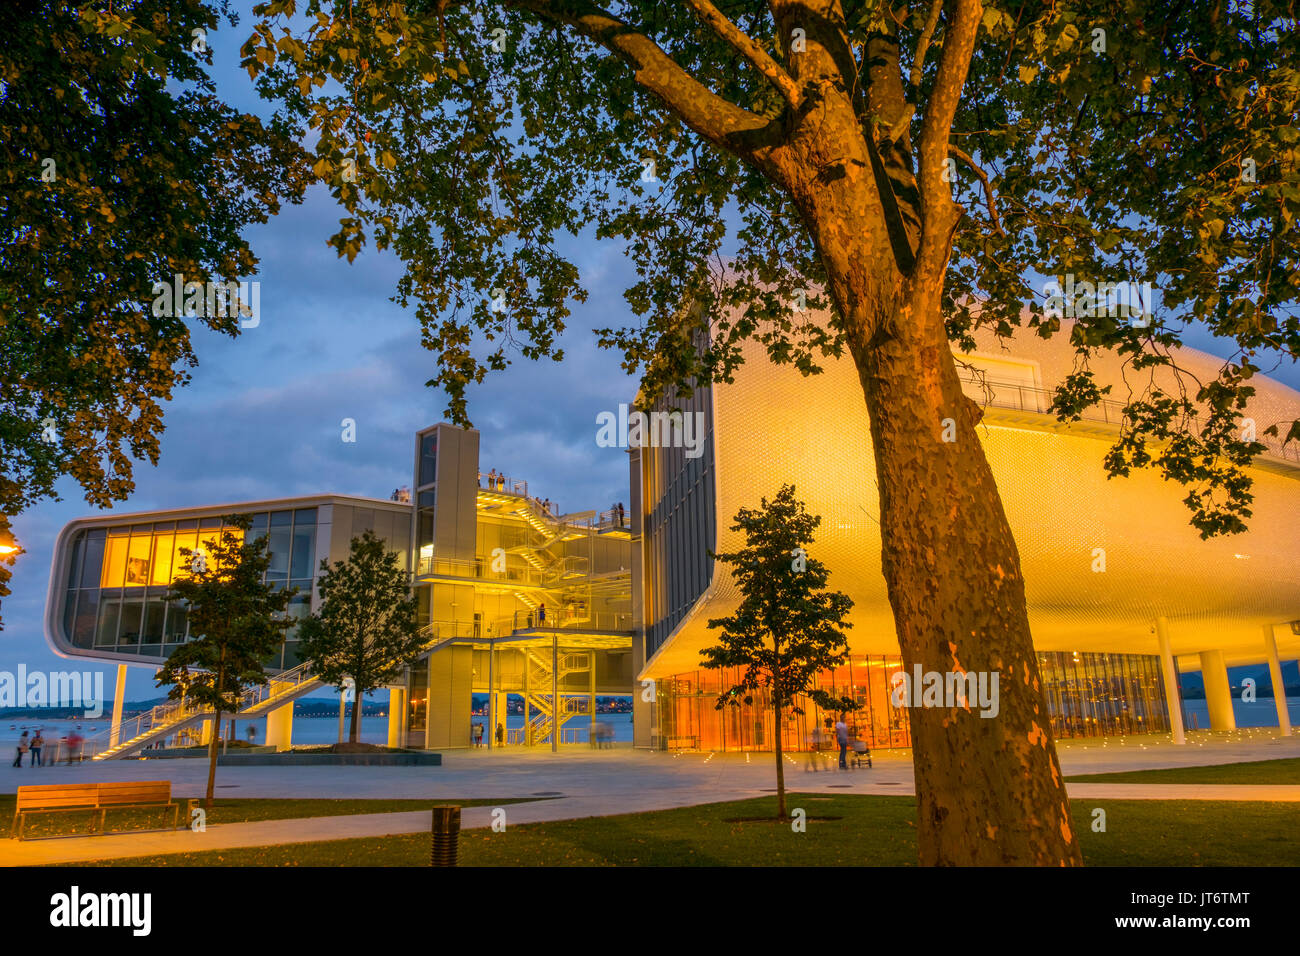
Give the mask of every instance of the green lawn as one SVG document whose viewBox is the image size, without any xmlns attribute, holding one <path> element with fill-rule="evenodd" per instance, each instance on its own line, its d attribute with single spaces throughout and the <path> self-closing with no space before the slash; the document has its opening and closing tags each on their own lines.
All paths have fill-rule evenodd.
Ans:
<svg viewBox="0 0 1300 956">
<path fill-rule="evenodd" d="M 641 866 L 856 865 L 903 866 L 915 865 L 915 803 L 912 797 L 793 795 L 789 806 L 805 808 L 809 817 L 840 817 L 839 821 L 809 819 L 805 833 L 794 833 L 790 826 L 764 822 L 727 822 L 732 818 L 773 812 L 773 797 L 640 814 L 508 827 L 503 834 L 478 829 L 461 833 L 460 860 L 463 866 L 532 866 L 637 865 Z M 1192 801 L 1073 801 L 1073 815 L 1089 866 L 1223 866 L 1300 865 L 1300 834 L 1294 826 L 1296 804 Z M 107 865 L 132 866 L 428 866 L 430 839 L 425 833 L 406 836 L 347 840 L 108 861 Z M 1106 809 L 1106 833 L 1095 833 L 1091 829 L 1094 807 Z"/>
<path fill-rule="evenodd" d="M 502 805 L 528 801 L 523 799 L 492 800 L 488 799 L 458 800 L 406 799 L 297 799 L 217 798 L 207 816 L 208 824 L 247 822 L 265 820 L 424 810 L 435 803 L 450 802 L 461 806 Z M 63 812 L 31 814 L 26 818 L 24 838 L 91 833 L 98 821 L 98 811 L 67 811 Z M 173 811 L 158 809 L 122 809 L 108 811 L 106 828 L 112 830 L 170 827 Z M 16 804 L 16 794 L 0 794 L 0 825 L 7 826 L 12 822 Z M 181 825 L 185 824 L 186 802 L 181 799 Z"/>
<path fill-rule="evenodd" d="M 1208 766 L 1199 766 L 1080 775 L 1067 777 L 1068 781 L 1107 783 L 1206 784 L 1300 784 L 1300 757 Z"/>
</svg>

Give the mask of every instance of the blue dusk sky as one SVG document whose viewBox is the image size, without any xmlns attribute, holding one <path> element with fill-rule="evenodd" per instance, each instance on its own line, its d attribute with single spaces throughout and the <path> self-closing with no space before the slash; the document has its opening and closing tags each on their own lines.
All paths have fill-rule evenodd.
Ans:
<svg viewBox="0 0 1300 956">
<path fill-rule="evenodd" d="M 136 464 L 134 495 L 111 510 L 120 513 L 326 492 L 381 497 L 411 480 L 414 431 L 444 419 L 445 394 L 424 385 L 436 372 L 432 354 L 422 349 L 415 315 L 390 301 L 402 268 L 393 255 L 366 250 L 350 265 L 325 244 L 337 226 L 339 209 L 323 187 L 314 187 L 301 206 L 286 206 L 278 217 L 248 234 L 261 269 L 261 323 L 233 340 L 202 330 L 193 335 L 199 366 L 167 407 L 159 465 Z M 557 502 L 561 510 L 603 509 L 628 498 L 627 456 L 620 449 L 596 447 L 596 415 L 633 399 L 637 382 L 622 371 L 616 355 L 596 349 L 591 329 L 622 324 L 632 318 L 621 292 L 636 279 L 621 247 L 585 236 L 566 247 L 591 294 L 586 304 L 577 305 L 561 344 L 567 357 L 562 364 L 519 361 L 470 390 L 470 415 L 481 434 L 481 466 L 528 480 L 531 493 Z M 62 500 L 44 502 L 13 520 L 15 534 L 26 550 L 14 567 L 11 596 L 3 601 L 4 632 L 0 634 L 0 671 L 87 669 L 86 663 L 60 660 L 47 646 L 41 628 L 54 538 L 67 521 L 93 513 L 74 481 L 59 484 Z M 238 61 L 238 48 L 252 27 L 251 0 L 239 0 L 240 25 L 210 35 L 218 90 L 228 103 L 266 115 Z M 160 696 L 147 667 L 131 667 L 125 698 L 135 700 Z M 1220 355 L 1227 351 L 1205 335 L 1189 337 L 1188 343 Z M 343 418 L 356 420 L 356 443 L 341 441 Z M 1292 365 L 1271 373 L 1296 388 L 1300 379 Z M 103 672 L 111 695 L 113 666 L 90 666 Z"/>
</svg>

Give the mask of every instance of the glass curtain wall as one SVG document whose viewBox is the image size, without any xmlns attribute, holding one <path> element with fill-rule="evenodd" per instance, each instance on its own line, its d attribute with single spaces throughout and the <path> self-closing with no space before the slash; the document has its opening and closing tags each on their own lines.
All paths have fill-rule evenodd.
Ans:
<svg viewBox="0 0 1300 956">
<path fill-rule="evenodd" d="M 1037 655 L 1056 738 L 1168 732 L 1169 724 L 1159 660 L 1156 656 L 1059 652 L 1044 652 Z M 770 697 L 765 689 L 755 689 L 740 705 L 716 708 L 720 694 L 739 679 L 739 669 L 690 671 L 659 682 L 656 695 L 662 745 L 668 749 L 735 750 L 772 750 L 775 729 Z M 865 741 L 873 750 L 911 747 L 907 709 L 893 706 L 891 677 L 902 670 L 901 658 L 873 654 L 819 674 L 817 686 L 835 696 L 851 698 L 860 706 L 845 716 L 851 735 Z M 813 744 L 813 727 L 820 727 L 825 741 L 828 720 L 832 725 L 837 714 L 824 711 L 806 697 L 796 701 L 803 714 L 783 713 L 782 742 L 783 750 L 808 750 Z"/>
<path fill-rule="evenodd" d="M 188 615 L 184 605 L 165 601 L 171 582 L 188 571 L 196 553 L 204 553 L 224 530 L 219 516 L 82 530 L 74 539 L 67 588 L 64 621 L 65 633 L 74 646 L 164 658 L 189 638 Z M 272 559 L 264 579 L 278 588 L 297 587 L 300 592 L 291 600 L 289 615 L 299 619 L 309 613 L 315 568 L 316 508 L 253 513 L 250 533 L 254 538 L 269 534 Z M 293 667 L 298 661 L 293 630 L 268 664 L 271 668 Z"/>
</svg>

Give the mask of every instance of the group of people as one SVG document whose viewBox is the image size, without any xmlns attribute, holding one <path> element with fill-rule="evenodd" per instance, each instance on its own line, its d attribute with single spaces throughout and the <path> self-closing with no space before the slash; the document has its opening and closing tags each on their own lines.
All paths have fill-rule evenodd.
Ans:
<svg viewBox="0 0 1300 956">
<path fill-rule="evenodd" d="M 42 731 L 38 728 L 33 735 L 24 729 L 17 743 L 15 760 L 11 766 L 18 767 L 23 766 L 23 755 L 30 754 L 28 766 L 39 766 L 57 763 L 60 750 L 65 753 L 69 764 L 81 759 L 81 746 L 84 738 L 74 730 L 59 740 L 59 748 L 54 758 L 47 761 L 42 757 L 45 743 Z"/>
<path fill-rule="evenodd" d="M 617 527 L 623 527 L 625 524 L 625 511 L 623 503 L 619 501 L 611 510 L 612 517 L 614 518 Z"/>
<path fill-rule="evenodd" d="M 494 467 L 486 477 L 488 484 L 487 490 L 494 491 L 500 491 L 505 490 L 504 485 L 506 475 L 502 473 L 499 474 Z"/>
</svg>

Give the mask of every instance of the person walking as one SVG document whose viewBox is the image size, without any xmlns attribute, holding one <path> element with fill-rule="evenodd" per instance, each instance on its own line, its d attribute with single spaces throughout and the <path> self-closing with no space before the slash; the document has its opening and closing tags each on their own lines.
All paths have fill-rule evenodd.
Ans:
<svg viewBox="0 0 1300 956">
<path fill-rule="evenodd" d="M 820 769 L 819 762 L 819 753 L 821 746 L 821 731 L 819 726 L 815 722 L 808 740 L 809 747 L 808 754 L 808 761 L 804 772 L 811 770 L 818 773 Z"/>
<path fill-rule="evenodd" d="M 28 740 L 29 736 L 27 731 L 23 731 L 17 743 L 17 750 L 15 760 L 11 766 L 17 767 L 21 767 L 23 762 L 24 755 L 28 752 L 29 746 Z"/>
<path fill-rule="evenodd" d="M 546 623 L 546 609 L 544 604 L 540 604 L 538 611 L 538 627 L 544 627 Z"/>
<path fill-rule="evenodd" d="M 42 752 L 44 741 L 41 730 L 38 728 L 30 744 L 31 755 L 31 766 L 43 766 Z"/>
<path fill-rule="evenodd" d="M 847 763 L 848 729 L 842 713 L 834 725 L 836 741 L 839 747 L 839 769 L 844 770 L 848 769 Z"/>
<path fill-rule="evenodd" d="M 504 744 L 505 728 L 502 723 L 498 723 L 496 730 L 496 742 L 497 746 L 501 746 Z"/>
<path fill-rule="evenodd" d="M 67 762 L 70 766 L 75 761 L 79 761 L 81 756 L 81 745 L 84 738 L 74 730 L 68 734 L 66 739 L 68 751 L 68 757 Z"/>
</svg>

